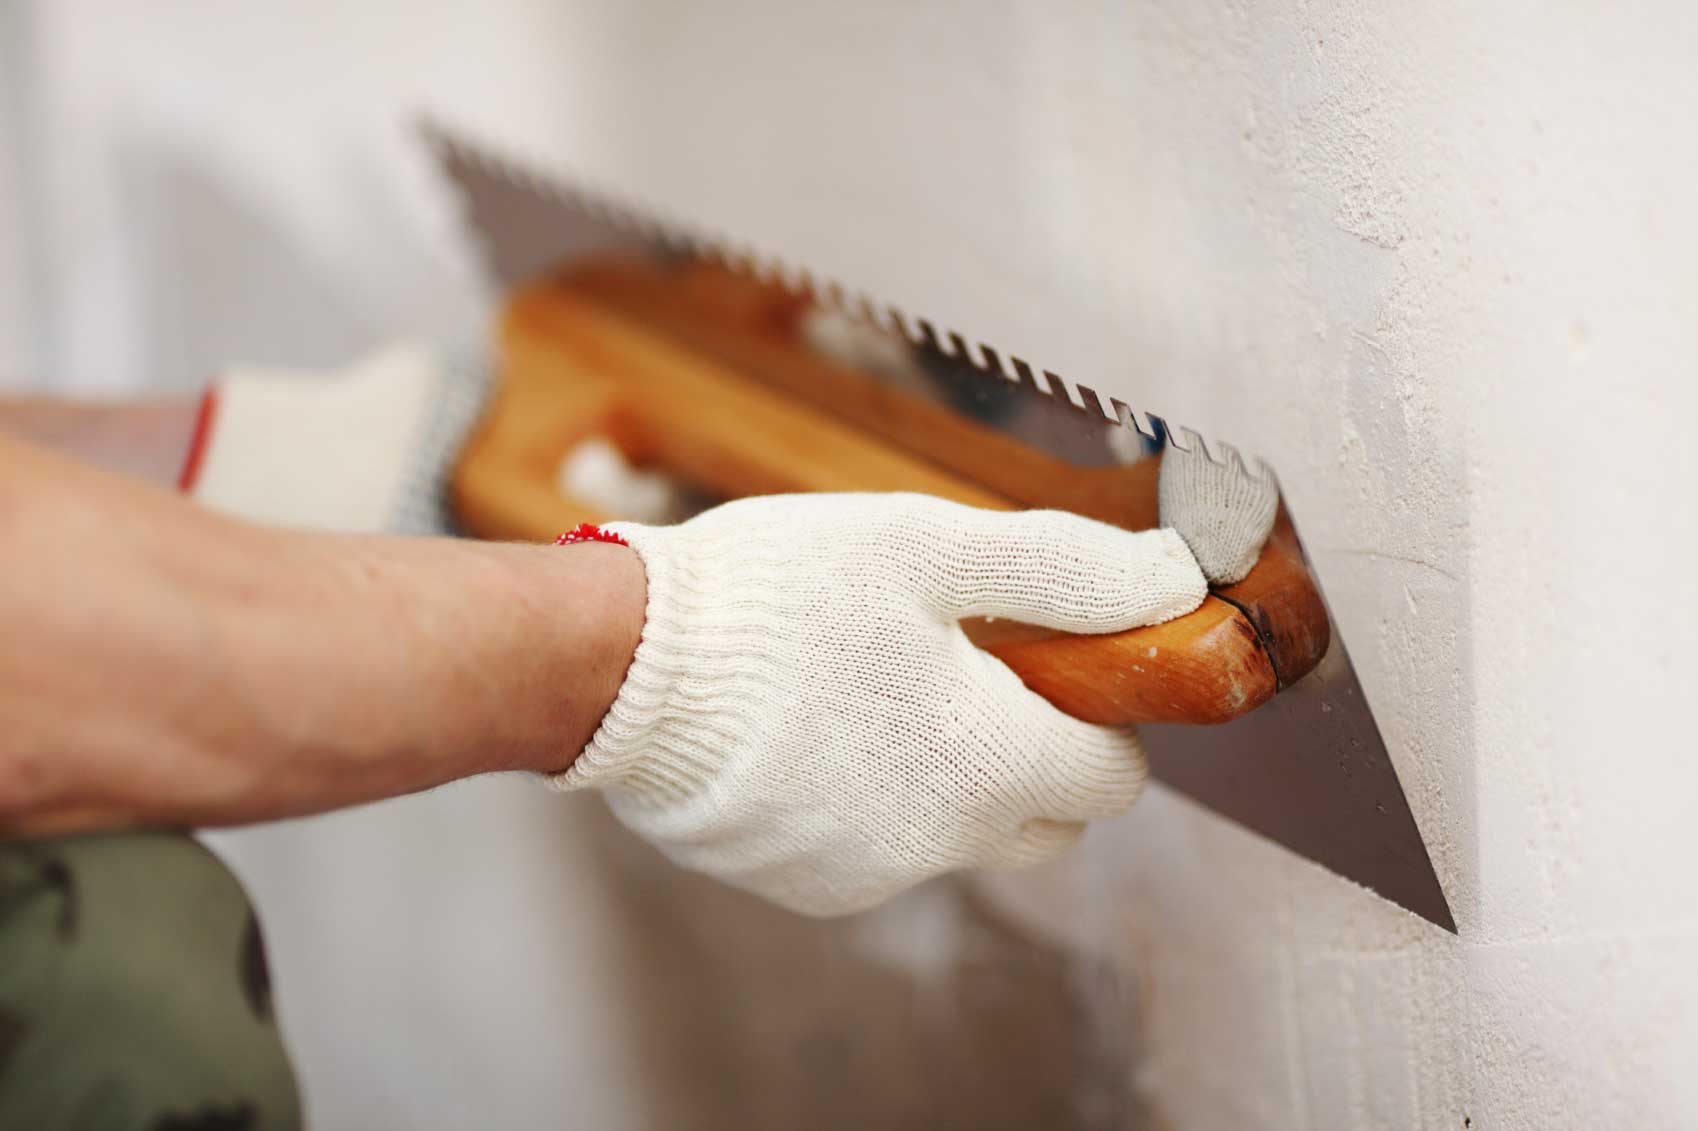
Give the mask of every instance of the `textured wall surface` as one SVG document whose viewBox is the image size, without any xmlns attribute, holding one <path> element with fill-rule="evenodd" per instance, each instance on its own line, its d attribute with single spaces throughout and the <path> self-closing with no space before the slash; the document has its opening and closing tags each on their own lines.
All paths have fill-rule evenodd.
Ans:
<svg viewBox="0 0 1698 1131">
<path fill-rule="evenodd" d="M 1698 20 L 1687 5 L 1250 4 L 847 4 L 823 13 L 775 3 L 430 6 L 295 4 L 230 16 L 222 6 L 31 4 L 30 113 L 53 132 L 34 174 L 31 271 L 48 280 L 30 356 L 78 389 L 188 381 L 232 356 L 327 361 L 379 335 L 463 322 L 477 287 L 399 117 L 419 106 L 828 272 L 1275 462 L 1461 924 L 1454 939 L 1160 790 L 1062 865 L 985 884 L 995 906 L 1070 955 L 1120 971 L 1134 992 L 1092 999 L 1151 1124 L 1178 1127 L 1675 1127 L 1698 1119 L 1698 922 L 1689 862 L 1698 856 L 1698 776 L 1685 717 L 1698 624 L 1687 581 L 1697 564 L 1698 184 Z M 572 1096 L 587 1124 L 615 1125 L 620 1005 L 593 971 L 618 940 L 572 912 L 596 893 L 570 862 L 586 833 L 561 830 L 553 802 L 497 785 L 231 840 L 271 911 L 292 1028 L 351 994 L 371 1005 L 342 1019 L 348 1043 L 298 1038 L 325 1111 L 350 1126 L 390 1104 L 456 1126 L 454 1074 L 503 1089 L 512 1126 Z M 911 971 L 944 961 L 913 910 L 866 945 Z M 337 1073 L 350 1048 L 382 1045 L 415 1080 Z M 471 909 L 444 903 L 443 879 L 475 886 L 494 876 Z M 535 913 L 536 884 L 564 893 L 558 921 Z M 470 1049 L 429 1041 L 442 1028 L 478 1034 Z M 524 1006 L 544 994 L 568 1015 L 541 1021 Z M 388 959 L 399 967 L 381 998 L 368 971 Z M 524 930 L 474 931 L 478 915 Z"/>
<path fill-rule="evenodd" d="M 624 184 L 1071 374 L 1265 453 L 1280 472 L 1462 926 L 1453 939 L 1168 796 L 1156 796 L 1053 875 L 1007 879 L 1005 897 L 1139 973 L 1141 1080 L 1159 1117 L 1177 1126 L 1678 1126 L 1698 1116 L 1698 974 L 1685 959 L 1698 940 L 1688 862 L 1698 850 L 1698 776 L 1678 713 L 1698 620 L 1668 589 L 1698 554 L 1698 463 L 1688 431 L 1698 399 L 1698 233 L 1688 189 L 1698 174 L 1698 24 L 1683 5 L 1554 11 L 1506 5 L 1311 4 L 1292 7 L 1179 3 L 850 10 L 826 19 L 763 4 L 741 21 L 658 13 L 611 16 L 573 86 L 587 112 L 579 160 Z M 665 82 L 645 89 L 631 74 L 642 57 L 664 59 Z"/>
</svg>

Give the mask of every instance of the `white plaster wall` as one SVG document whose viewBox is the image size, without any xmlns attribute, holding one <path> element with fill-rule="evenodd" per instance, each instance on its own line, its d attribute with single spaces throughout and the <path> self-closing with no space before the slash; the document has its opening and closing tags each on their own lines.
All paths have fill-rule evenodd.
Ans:
<svg viewBox="0 0 1698 1131">
<path fill-rule="evenodd" d="M 1139 1083 L 1159 1122 L 1176 1127 L 1678 1127 L 1698 1121 L 1698 925 L 1690 863 L 1698 853 L 1698 776 L 1684 715 L 1698 631 L 1688 580 L 1698 563 L 1692 423 L 1698 409 L 1697 26 L 1687 5 L 1309 3 L 957 4 L 410 4 L 251 6 L 61 2 L 30 5 L 43 67 L 34 105 L 53 138 L 35 172 L 49 280 L 35 355 L 78 389 L 188 380 L 234 353 L 327 359 L 383 333 L 459 323 L 477 290 L 396 117 L 419 104 L 832 273 L 1132 401 L 1260 451 L 1275 461 L 1455 907 L 1461 935 L 1453 939 L 1159 790 L 1063 866 L 997 882 L 1006 905 L 1139 979 Z M 515 793 L 489 786 L 467 810 L 435 797 L 234 840 L 253 881 L 278 907 L 365 908 L 363 947 L 414 945 L 442 909 L 420 857 L 440 865 L 448 842 L 477 868 L 557 868 L 559 823 Z M 395 1064 L 450 1063 L 421 1021 L 470 1027 L 537 984 L 568 1002 L 594 979 L 549 962 L 602 944 L 568 913 L 530 940 L 431 942 L 409 968 L 434 1004 L 374 1012 L 368 1039 L 406 1019 Z M 508 1090 L 514 1127 L 568 1095 L 593 1104 L 596 1064 L 534 1079 L 492 1053 L 478 1071 Z M 271 915 L 287 960 L 353 969 L 299 918 Z M 513 1038 L 576 1048 L 596 1024 L 580 1018 Z M 360 1081 L 331 1082 L 320 1107 L 357 1124 Z M 490 893 L 489 913 L 520 914 L 523 883 Z M 302 877 L 323 869 L 327 890 L 302 900 Z M 412 1125 L 450 1115 L 418 1098 Z"/>
</svg>

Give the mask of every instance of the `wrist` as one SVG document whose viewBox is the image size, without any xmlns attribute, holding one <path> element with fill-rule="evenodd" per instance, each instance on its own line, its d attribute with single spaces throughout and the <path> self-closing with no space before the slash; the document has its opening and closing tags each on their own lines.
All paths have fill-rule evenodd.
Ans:
<svg viewBox="0 0 1698 1131">
<path fill-rule="evenodd" d="M 649 613 L 622 687 L 576 762 L 552 779 L 559 788 L 616 788 L 629 798 L 658 802 L 696 793 L 720 772 L 729 753 L 753 747 L 760 712 L 751 706 L 767 697 L 773 680 L 768 651 L 790 626 L 774 621 L 762 592 L 764 566 L 785 553 L 781 534 L 735 526 L 703 532 L 688 525 L 659 527 L 621 524 L 614 529 L 642 562 Z"/>
<path fill-rule="evenodd" d="M 566 771 L 589 742 L 620 693 L 645 628 L 647 581 L 642 560 L 626 546 L 606 542 L 566 546 L 504 547 L 512 570 L 506 617 L 510 618 L 512 673 L 507 683 L 514 697 L 502 710 L 510 713 L 513 738 L 502 768 L 557 775 Z"/>
</svg>

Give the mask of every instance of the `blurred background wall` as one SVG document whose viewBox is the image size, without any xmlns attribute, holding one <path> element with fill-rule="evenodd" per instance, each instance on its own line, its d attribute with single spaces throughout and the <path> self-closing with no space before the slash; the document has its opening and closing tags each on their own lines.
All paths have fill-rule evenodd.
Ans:
<svg viewBox="0 0 1698 1131">
<path fill-rule="evenodd" d="M 420 109 L 813 266 L 1273 459 L 1456 910 L 1461 937 L 1449 937 L 1159 789 L 1061 866 L 931 889 L 853 924 L 809 925 L 668 872 L 582 798 L 564 802 L 520 782 L 482 781 L 360 811 L 216 838 L 257 893 L 272 941 L 282 1007 L 318 1126 L 855 1126 L 1409 1127 L 1682 1126 L 1698 1108 L 1698 924 L 1688 863 L 1698 852 L 1698 773 L 1679 713 L 1694 675 L 1698 617 L 1678 589 L 1698 561 L 1691 422 L 1698 407 L 1697 22 L 1686 5 L 1207 3 L 845 5 L 485 2 L 229 4 L 11 0 L 0 17 L 0 381 L 88 393 L 186 386 L 233 360 L 330 363 L 391 335 L 477 335 L 488 298 L 408 123 Z"/>
</svg>

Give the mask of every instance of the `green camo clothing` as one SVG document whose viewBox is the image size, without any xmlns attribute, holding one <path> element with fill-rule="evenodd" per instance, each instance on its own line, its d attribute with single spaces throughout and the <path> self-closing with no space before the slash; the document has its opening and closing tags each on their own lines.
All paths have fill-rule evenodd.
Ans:
<svg viewBox="0 0 1698 1131">
<path fill-rule="evenodd" d="M 272 1013 L 269 982 L 259 926 L 236 878 L 200 843 L 180 834 L 137 833 L 0 844 L 0 1128 L 161 1131 L 283 1131 L 301 1125 L 294 1078 Z"/>
</svg>

